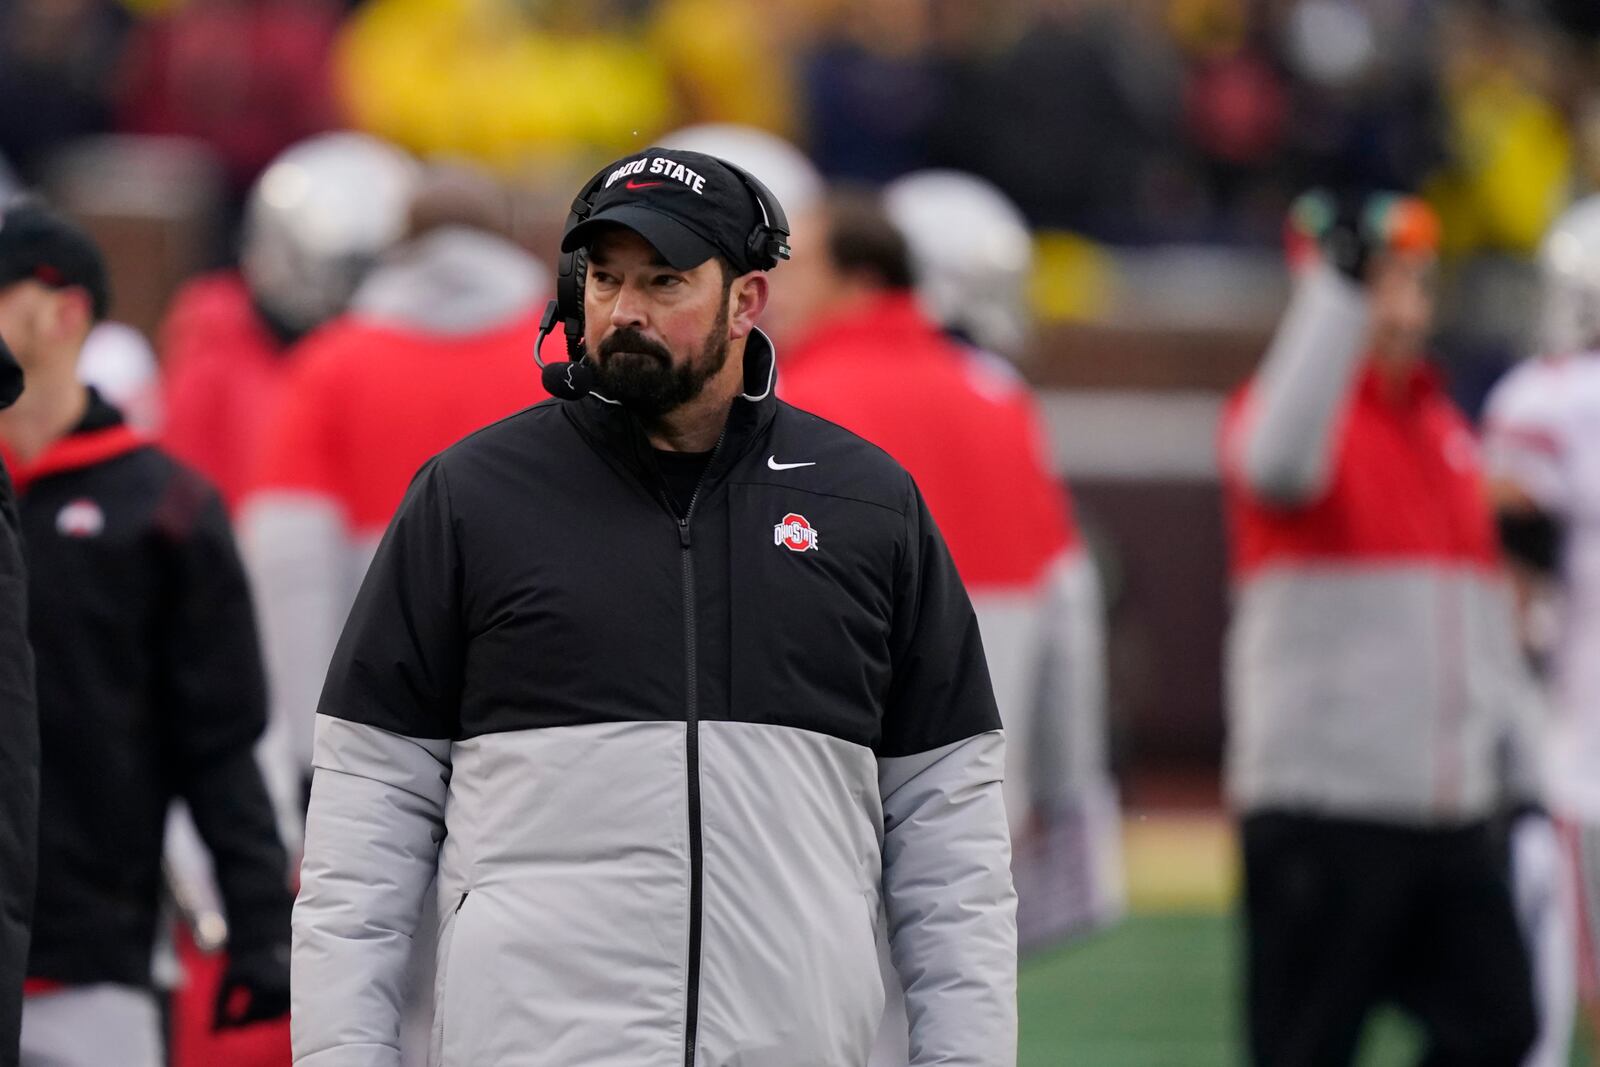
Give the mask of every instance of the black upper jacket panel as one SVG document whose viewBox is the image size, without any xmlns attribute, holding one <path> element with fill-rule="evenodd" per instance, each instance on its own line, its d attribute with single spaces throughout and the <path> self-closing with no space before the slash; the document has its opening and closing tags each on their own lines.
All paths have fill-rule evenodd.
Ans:
<svg viewBox="0 0 1600 1067">
<path fill-rule="evenodd" d="M 541 404 L 488 427 L 435 458 L 418 475 L 378 551 L 333 660 L 320 711 L 412 736 L 459 739 L 493 732 L 603 722 L 683 719 L 685 704 L 685 551 L 693 558 L 699 719 L 775 724 L 825 733 L 892 756 L 919 752 L 999 727 L 972 605 L 910 476 L 885 453 L 843 429 L 763 393 L 759 381 L 746 386 L 761 399 L 737 399 L 685 528 L 675 514 L 645 435 L 627 411 L 597 399 Z"/>
</svg>

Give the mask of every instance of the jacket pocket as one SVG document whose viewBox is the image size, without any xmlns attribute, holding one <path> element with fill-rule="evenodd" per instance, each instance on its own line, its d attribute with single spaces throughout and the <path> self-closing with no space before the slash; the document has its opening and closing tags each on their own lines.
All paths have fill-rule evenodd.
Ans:
<svg viewBox="0 0 1600 1067">
<path fill-rule="evenodd" d="M 435 957 L 435 974 L 433 1004 L 434 1016 L 428 1061 L 429 1067 L 444 1067 L 444 1046 L 446 1023 L 446 996 L 451 966 L 451 952 L 462 913 L 471 891 L 464 891 L 460 895 L 455 905 L 441 922 Z"/>
</svg>

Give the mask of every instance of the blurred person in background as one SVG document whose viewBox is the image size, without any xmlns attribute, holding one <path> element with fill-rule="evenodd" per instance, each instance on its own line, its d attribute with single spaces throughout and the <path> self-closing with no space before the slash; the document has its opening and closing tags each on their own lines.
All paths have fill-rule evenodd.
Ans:
<svg viewBox="0 0 1600 1067">
<path fill-rule="evenodd" d="M 34 906 L 37 853 L 39 762 L 39 733 L 32 654 L 27 635 L 27 576 L 22 557 L 21 533 L 13 486 L 4 464 L 0 461 L 0 873 L 0 978 L 0 1067 L 17 1067 L 23 986 L 27 968 L 30 919 Z M 0 410 L 14 403 L 24 386 L 22 370 L 0 336 Z"/>
<path fill-rule="evenodd" d="M 239 268 L 202 275 L 178 290 L 158 333 L 162 352 L 160 392 L 151 398 L 143 388 L 129 337 L 106 334 L 115 324 L 99 323 L 84 347 L 79 372 L 99 388 L 115 383 L 126 399 L 141 402 L 125 410 L 131 425 L 158 416 L 162 443 L 172 455 L 213 482 L 231 513 L 238 508 L 266 420 L 276 402 L 296 341 L 339 312 L 379 255 L 401 237 L 416 167 L 400 150 L 363 134 L 331 132 L 293 146 L 273 162 L 253 188 L 246 211 Z M 213 1034 L 209 1008 L 229 963 L 202 951 L 203 931 L 179 928 L 175 942 L 183 978 L 174 1000 L 172 1053 L 177 1067 L 226 1062 L 236 1067 L 270 1067 L 288 1056 L 288 1023 Z M 179 804 L 167 837 L 167 859 L 173 884 L 198 917 L 216 911 L 216 884 L 190 820 Z M 302 800 L 297 780 L 270 773 L 284 762 L 288 740 L 274 724 L 261 747 L 285 840 L 297 839 Z"/>
<path fill-rule="evenodd" d="M 1015 755 L 1008 773 L 1010 807 L 1025 810 L 1033 838 L 1019 841 L 1013 858 L 1019 886 L 1019 920 L 1025 942 L 1098 929 L 1120 917 L 1124 908 L 1120 811 L 1110 767 L 1104 605 L 1094 559 L 1077 530 L 1070 492 L 1055 478 L 1065 506 L 1068 547 L 1058 556 L 1040 554 L 1032 583 L 1000 579 L 978 560 L 994 556 L 978 545 L 1010 541 L 999 514 L 971 519 L 994 527 L 968 531 L 956 560 L 961 567 L 973 552 L 969 582 L 982 625 L 994 629 L 999 650 L 990 652 L 991 671 Z M 971 362 L 966 381 L 980 407 L 992 404 L 1029 429 L 1043 455 L 1030 455 L 1026 461 L 1053 473 L 1043 421 L 1025 381 L 1015 368 L 1030 339 L 1028 288 L 1033 269 L 1032 238 L 1020 210 L 991 183 L 961 171 L 937 170 L 909 173 L 884 188 L 884 206 L 910 247 L 919 305 L 963 349 Z M 1013 624 L 1037 612 L 1035 640 L 1018 644 Z M 969 498 L 967 487 L 950 487 L 949 503 Z M 996 450 L 988 463 L 1018 463 Z M 923 432 L 941 434 L 947 427 L 930 423 Z M 914 415 L 900 433 L 918 432 Z"/>
<path fill-rule="evenodd" d="M 1565 862 L 1575 892 L 1570 899 L 1581 993 L 1593 1034 L 1600 1035 L 1600 848 L 1600 433 L 1600 198 L 1589 197 L 1567 210 L 1544 238 L 1540 254 L 1543 294 L 1540 356 L 1513 369 L 1491 392 L 1486 409 L 1485 446 L 1491 487 L 1507 549 L 1517 568 L 1527 636 L 1546 664 L 1554 706 L 1548 750 L 1550 806 L 1559 823 Z"/>
<path fill-rule="evenodd" d="M 1528 958 L 1514 908 L 1509 866 L 1489 823 L 1504 798 L 1500 750 L 1531 692 L 1516 643 L 1511 601 L 1470 428 L 1425 363 L 1439 223 L 1422 201 L 1393 195 L 1338 199 L 1321 194 L 1298 201 L 1290 225 L 1292 259 L 1303 266 L 1299 286 L 1257 376 L 1231 400 L 1220 440 L 1236 602 L 1227 647 L 1228 799 L 1242 821 L 1250 1050 L 1261 1067 L 1351 1063 L 1363 1023 L 1377 1004 L 1395 1001 L 1422 1024 L 1427 1064 L 1516 1066 L 1534 1044 L 1537 1025 Z"/>
<path fill-rule="evenodd" d="M 107 320 L 97 323 L 86 338 L 79 360 L 78 373 L 81 381 L 94 387 L 107 402 L 122 412 L 129 426 L 143 434 L 157 434 L 161 424 L 161 381 L 160 366 L 153 347 L 139 330 L 125 323 Z"/>
<path fill-rule="evenodd" d="M 406 205 L 401 239 L 366 275 L 349 300 L 348 309 L 297 346 L 270 417 L 263 411 L 258 445 L 239 513 L 241 536 L 257 594 L 270 682 L 273 739 L 265 755 L 286 841 L 298 852 L 309 780 L 313 715 L 334 645 L 376 545 L 413 474 L 427 459 L 465 435 L 542 398 L 532 357 L 539 311 L 551 285 L 546 267 L 512 241 L 514 199 L 506 188 L 466 167 L 429 168 L 418 174 Z M 403 1063 L 420 1065 L 427 1052 L 429 953 L 419 953 L 412 959 L 411 992 L 402 1035 Z M 195 1067 L 209 1062 L 197 1047 Z"/>
<path fill-rule="evenodd" d="M 185 799 L 216 866 L 229 928 L 230 966 L 214 1007 L 214 1025 L 223 1028 L 281 1016 L 288 1006 L 288 871 L 254 749 L 267 720 L 264 680 L 249 593 L 220 499 L 207 483 L 127 428 L 118 412 L 76 378 L 78 354 L 91 326 L 105 316 L 110 292 L 100 251 L 81 230 L 35 204 L 11 204 L 0 219 L 0 329 L 28 376 L 21 402 L 0 415 L 0 446 L 15 480 L 29 573 L 30 633 L 37 659 L 42 750 L 38 892 L 22 1026 L 22 1065 L 155 1067 L 165 1061 L 151 966 L 158 926 L 163 830 L 171 801 Z"/>
<path fill-rule="evenodd" d="M 1005 315 L 1020 306 L 1020 296 L 994 275 L 1007 271 L 1018 284 L 1026 275 L 1028 237 L 1007 211 L 999 228 L 987 197 L 976 211 L 963 182 L 956 192 L 922 176 L 890 190 L 900 220 L 921 230 L 934 215 L 950 233 L 903 235 L 878 196 L 833 192 L 793 238 L 794 257 L 780 280 L 809 330 L 792 339 L 780 362 L 779 389 L 785 400 L 846 427 L 885 449 L 913 474 L 942 530 L 977 613 L 1009 749 L 1004 789 L 1019 890 L 1019 932 L 1035 942 L 1101 927 L 1120 915 L 1123 905 L 1117 801 L 1107 768 L 1104 639 L 1097 574 L 1075 525 L 1070 499 L 1053 474 L 1043 424 L 1029 390 L 1008 362 L 973 345 L 976 336 L 1014 346 L 1021 341 L 1024 325 Z M 961 288 L 966 299 L 937 304 L 969 338 L 958 341 L 923 310 L 913 285 L 913 248 L 922 251 L 930 293 Z M 1002 244 L 1025 262 L 999 265 L 976 256 L 958 266 L 947 260 L 940 239 L 970 251 L 987 240 Z M 893 997 L 876 1064 L 905 1063 L 905 1024 Z M 1030 882 L 1037 899 L 1021 897 Z"/>
<path fill-rule="evenodd" d="M 947 5 L 980 11 L 980 24 L 966 28 L 964 48 L 950 49 L 938 69 L 938 107 L 929 133 L 932 159 L 914 162 L 897 173 L 930 163 L 972 172 L 992 181 L 1018 205 L 1033 226 L 1074 230 L 1101 239 L 1143 240 L 1153 236 L 1168 237 L 1199 225 L 1205 205 L 1198 202 L 1200 178 L 1182 130 L 1183 61 L 1163 21 L 1166 4 L 1152 0 L 1024 0 L 1006 5 Z"/>
<path fill-rule="evenodd" d="M 1366 0 L 1295 0 L 1268 9 L 1266 32 L 1275 42 L 1275 58 L 1289 74 L 1290 122 L 1285 132 L 1283 176 L 1302 188 L 1313 180 L 1342 187 L 1415 188 L 1442 162 L 1444 124 L 1434 63 L 1438 40 L 1437 23 L 1444 5 Z"/>
<path fill-rule="evenodd" d="M 194 467 L 217 486 L 230 509 L 236 509 L 252 466 L 263 424 L 274 405 L 295 342 L 341 312 L 377 258 L 403 236 L 417 165 L 401 151 L 365 134 L 336 133 L 317 136 L 289 149 L 266 170 L 252 191 L 246 211 L 239 268 L 200 276 L 186 284 L 176 295 L 158 336 L 163 376 L 163 445 L 178 459 Z"/>
<path fill-rule="evenodd" d="M 27 183 L 39 181 L 53 154 L 74 139 L 108 130 L 113 124 L 119 60 L 133 16 L 116 0 L 13 0 L 0 6 L 0 152 Z"/>
<path fill-rule="evenodd" d="M 872 4 L 834 3 L 827 6 L 820 30 L 799 59 L 807 145 L 823 173 L 836 180 L 878 182 L 927 164 L 931 131 L 948 93 L 932 51 L 933 10 L 930 0 L 882 0 Z"/>
<path fill-rule="evenodd" d="M 336 55 L 336 84 L 352 125 L 392 141 L 424 157 L 465 157 L 505 173 L 522 171 L 541 176 L 591 169 L 602 156 L 641 147 L 680 115 L 668 58 L 651 45 L 639 5 L 623 0 L 519 3 L 514 0 L 371 0 L 358 6 L 341 28 Z M 589 88 L 603 82 L 607 92 L 596 96 Z"/>
<path fill-rule="evenodd" d="M 129 133 L 187 137 L 203 142 L 215 152 L 228 179 L 230 233 L 236 213 L 256 179 L 271 162 L 292 145 L 339 124 L 331 77 L 332 46 L 344 10 L 337 0 L 189 0 L 139 22 L 130 33 L 122 61 L 117 106 L 118 129 Z"/>
<path fill-rule="evenodd" d="M 274 724 L 287 745 L 271 754 L 270 773 L 281 789 L 291 789 L 301 816 L 311 765 L 313 715 L 337 638 L 380 538 L 414 473 L 427 459 L 466 435 L 543 398 L 532 353 L 552 277 L 544 265 L 512 240 L 512 198 L 506 187 L 465 167 L 435 167 L 424 175 L 411 202 L 406 238 L 388 253 L 356 290 L 348 310 L 299 347 L 274 414 L 263 429 L 257 464 L 240 515 L 241 540 L 257 593 L 268 666 Z M 297 846 L 301 828 L 291 823 L 284 831 Z"/>
<path fill-rule="evenodd" d="M 1572 131 L 1555 92 L 1563 77 L 1556 40 L 1537 16 L 1517 5 L 1465 3 L 1438 6 L 1435 46 L 1440 55 L 1436 78 L 1447 159 L 1430 180 L 1426 191 L 1444 219 L 1445 251 L 1451 255 L 1531 255 L 1567 200 L 1577 164 Z"/>
<path fill-rule="evenodd" d="M 653 0 L 647 29 L 653 53 L 664 57 L 676 87 L 680 113 L 699 122 L 736 125 L 784 135 L 793 135 L 798 123 L 794 52 L 809 29 L 811 0 Z"/>
</svg>

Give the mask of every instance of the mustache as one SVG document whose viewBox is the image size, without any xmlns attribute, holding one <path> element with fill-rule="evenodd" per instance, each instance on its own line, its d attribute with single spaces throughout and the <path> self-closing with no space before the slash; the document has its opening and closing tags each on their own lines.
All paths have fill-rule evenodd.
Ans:
<svg viewBox="0 0 1600 1067">
<path fill-rule="evenodd" d="M 602 359 L 608 358 L 619 352 L 628 352 L 649 355 L 669 364 L 671 363 L 671 353 L 666 347 L 645 337 L 639 331 L 623 327 L 607 337 L 599 346 L 599 353 Z"/>
</svg>

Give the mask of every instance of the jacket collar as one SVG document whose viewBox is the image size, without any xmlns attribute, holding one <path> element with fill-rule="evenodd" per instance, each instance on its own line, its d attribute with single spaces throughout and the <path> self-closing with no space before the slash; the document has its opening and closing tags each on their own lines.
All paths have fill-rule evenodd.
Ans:
<svg viewBox="0 0 1600 1067">
<path fill-rule="evenodd" d="M 96 389 L 89 387 L 87 408 L 81 420 L 67 435 L 52 443 L 32 463 L 21 463 L 8 447 L 0 443 L 0 451 L 18 492 L 23 492 L 31 483 L 49 475 L 90 467 L 143 447 L 149 443 L 146 437 L 125 424 L 122 414 L 102 398 Z"/>
<path fill-rule="evenodd" d="M 744 355 L 744 390 L 733 401 L 718 450 L 704 477 L 708 486 L 745 455 L 766 430 L 776 412 L 778 402 L 775 397 L 776 365 L 774 345 L 764 332 L 756 328 L 748 338 Z M 604 451 L 622 461 L 652 487 L 659 478 L 651 446 L 638 419 L 623 406 L 593 393 L 579 401 L 564 403 L 564 409 L 577 427 Z"/>
</svg>

